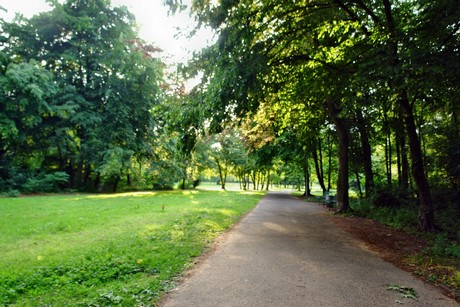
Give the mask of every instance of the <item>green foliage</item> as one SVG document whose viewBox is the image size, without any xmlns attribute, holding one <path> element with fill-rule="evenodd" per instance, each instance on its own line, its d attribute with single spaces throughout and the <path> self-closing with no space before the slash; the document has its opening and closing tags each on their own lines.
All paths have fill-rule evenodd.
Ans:
<svg viewBox="0 0 460 307">
<path fill-rule="evenodd" d="M 3 235 L 0 239 L 0 305 L 98 305 L 107 306 L 115 304 L 134 306 L 154 304 L 162 292 L 171 288 L 175 276 L 188 267 L 193 257 L 199 256 L 205 247 L 219 234 L 236 221 L 259 201 L 263 194 L 236 193 L 232 192 L 178 191 L 172 192 L 78 195 L 0 199 L 0 231 Z"/>
<path fill-rule="evenodd" d="M 97 190 L 109 185 L 116 189 L 119 177 L 128 173 L 134 160 L 143 158 L 148 154 L 153 124 L 151 110 L 161 99 L 160 83 L 162 78 L 162 64 L 154 56 L 158 49 L 138 39 L 134 18 L 125 7 L 112 7 L 109 1 L 85 1 L 77 2 L 69 0 L 62 3 L 53 1 L 51 11 L 42 13 L 29 19 L 19 17 L 12 22 L 1 21 L 2 34 L 1 51 L 5 58 L 4 68 L 0 74 L 1 91 L 0 100 L 0 160 L 4 166 L 0 173 L 0 177 L 15 187 L 25 182 L 17 182 L 12 171 L 16 165 L 24 166 L 23 173 L 61 171 L 67 172 L 71 177 L 69 181 L 71 188 Z M 27 190 L 39 188 L 39 182 L 28 182 Z M 35 160 L 34 168 L 28 165 L 31 156 L 40 158 Z"/>
<path fill-rule="evenodd" d="M 444 256 L 449 256 L 454 257 L 458 259 L 460 259 L 460 244 L 454 242 L 448 239 L 448 237 L 446 233 L 437 234 L 432 245 L 430 249 L 430 251 L 433 255 L 441 257 Z"/>
<path fill-rule="evenodd" d="M 52 192 L 57 192 L 61 191 L 63 186 L 68 183 L 69 177 L 68 173 L 62 172 L 56 172 L 52 174 L 40 174 L 36 176 L 27 179 L 26 183 L 22 187 L 22 191 L 25 193 Z"/>
<path fill-rule="evenodd" d="M 352 200 L 351 206 L 353 210 L 353 215 L 374 219 L 384 224 L 400 230 L 403 230 L 411 232 L 417 231 L 418 221 L 418 214 L 416 206 L 407 203 L 403 206 L 398 207 L 388 206 L 374 206 L 372 198 L 365 200 L 358 199 Z"/>
</svg>

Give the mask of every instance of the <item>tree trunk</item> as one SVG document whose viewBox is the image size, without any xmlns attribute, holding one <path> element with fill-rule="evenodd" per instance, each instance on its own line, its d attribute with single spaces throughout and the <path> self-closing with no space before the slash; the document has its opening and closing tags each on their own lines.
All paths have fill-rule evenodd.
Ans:
<svg viewBox="0 0 460 307">
<path fill-rule="evenodd" d="M 392 183 L 391 163 L 392 156 L 391 147 L 391 133 L 389 132 L 388 131 L 387 136 L 385 143 L 385 157 L 386 173 L 388 189 L 391 189 Z"/>
<path fill-rule="evenodd" d="M 365 179 L 365 189 L 366 196 L 367 198 L 374 188 L 374 181 L 372 167 L 372 160 L 371 156 L 372 156 L 371 148 L 367 131 L 364 119 L 361 110 L 357 110 L 357 117 L 358 121 L 357 121 L 361 144 L 362 150 L 362 162 L 364 171 Z"/>
<path fill-rule="evenodd" d="M 349 161 L 349 147 L 349 136 L 347 124 L 346 120 L 340 117 L 339 114 L 341 110 L 335 103 L 331 101 L 328 104 L 329 111 L 335 123 L 338 137 L 338 160 L 339 164 L 338 169 L 337 194 L 336 196 L 337 206 L 337 212 L 345 212 L 350 210 L 348 189 L 349 189 L 348 179 L 349 173 L 348 167 Z"/>
<path fill-rule="evenodd" d="M 400 103 L 404 112 L 404 119 L 408 136 L 412 164 L 411 167 L 413 177 L 417 187 L 419 199 L 419 225 L 421 230 L 428 231 L 434 231 L 435 229 L 434 217 L 432 200 L 428 180 L 426 176 L 421 145 L 417 134 L 415 122 L 413 115 L 412 108 L 409 102 L 408 96 L 406 91 L 402 91 L 400 99 Z"/>
<path fill-rule="evenodd" d="M 267 191 L 269 190 L 270 182 L 271 184 L 270 179 L 270 167 L 267 171 L 267 180 L 266 191 Z"/>
<path fill-rule="evenodd" d="M 117 191 L 118 185 L 120 180 L 120 176 L 116 176 L 113 184 L 113 193 L 116 193 Z"/>
<path fill-rule="evenodd" d="M 328 136 L 328 143 L 327 141 L 328 147 L 328 178 L 327 183 L 328 181 L 327 187 L 327 191 L 330 192 L 331 188 L 331 184 L 332 166 L 332 143 L 330 139 L 330 136 Z"/>
<path fill-rule="evenodd" d="M 402 115 L 400 115 L 398 119 L 398 125 L 396 130 L 397 138 L 396 136 L 397 147 L 398 153 L 397 151 L 398 161 L 398 182 L 399 188 L 405 195 L 408 191 L 409 185 L 409 167 L 407 153 L 406 139 L 404 131 L 404 124 L 402 120 Z"/>
<path fill-rule="evenodd" d="M 304 185 L 305 191 L 303 195 L 306 198 L 311 195 L 310 190 L 310 175 L 308 162 L 308 158 L 305 159 L 304 170 Z"/>
<path fill-rule="evenodd" d="M 314 161 L 315 167 L 316 172 L 319 184 L 322 190 L 323 194 L 325 193 L 326 189 L 324 182 L 323 174 L 322 165 L 320 158 L 319 156 L 318 158 L 318 153 L 316 149 L 317 148 L 313 148 L 312 155 Z M 320 157 L 321 155 L 321 150 L 320 146 L 321 146 L 320 140 L 318 141 L 319 145 L 318 151 L 320 152 Z"/>
<path fill-rule="evenodd" d="M 129 169 L 128 168 L 126 176 L 127 178 L 127 186 L 131 186 L 132 184 L 131 177 Z"/>
<path fill-rule="evenodd" d="M 224 173 L 221 165 L 219 159 L 215 159 L 216 163 L 218 167 L 218 171 L 221 185 L 221 187 L 224 191 L 225 189 L 225 184 L 224 177 Z"/>
<path fill-rule="evenodd" d="M 364 198 L 363 197 L 362 189 L 361 188 L 361 184 L 360 180 L 359 171 L 356 169 L 355 171 L 356 181 L 358 189 L 358 191 L 360 199 Z"/>
</svg>

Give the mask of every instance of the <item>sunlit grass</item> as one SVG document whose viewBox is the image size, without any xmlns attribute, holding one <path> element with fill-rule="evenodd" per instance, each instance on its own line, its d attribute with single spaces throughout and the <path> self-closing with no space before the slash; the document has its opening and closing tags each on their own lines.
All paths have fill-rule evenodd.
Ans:
<svg viewBox="0 0 460 307">
<path fill-rule="evenodd" d="M 20 198 L 0 198 L 0 289 L 0 305 L 12 304 L 23 305 L 107 305 L 120 304 L 125 306 L 151 304 L 171 285 L 171 279 L 185 268 L 193 257 L 198 256 L 211 241 L 257 204 L 264 193 L 215 191 L 174 191 L 170 192 L 143 192 L 97 195 L 76 195 L 44 196 Z"/>
</svg>

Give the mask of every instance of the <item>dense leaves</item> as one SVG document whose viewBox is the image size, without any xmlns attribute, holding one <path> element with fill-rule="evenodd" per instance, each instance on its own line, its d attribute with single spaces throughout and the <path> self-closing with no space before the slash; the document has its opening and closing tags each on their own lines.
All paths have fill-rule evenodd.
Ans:
<svg viewBox="0 0 460 307">
<path fill-rule="evenodd" d="M 134 18 L 124 7 L 112 8 L 109 1 L 68 1 L 62 4 L 53 1 L 53 9 L 28 19 L 18 17 L 10 23 L 3 21 L 2 53 L 5 59 L 2 76 L 1 117 L 2 122 L 0 156 L 3 166 L 1 178 L 4 182 L 14 182 L 9 188 L 17 188 L 21 181 L 13 177 L 23 173 L 27 178 L 43 172 L 64 171 L 70 176 L 67 188 L 98 190 L 110 185 L 115 191 L 122 175 L 129 173 L 133 160 L 145 153 L 152 136 L 153 119 L 151 110 L 160 100 L 161 63 L 154 56 L 157 49 L 141 41 L 136 35 Z"/>
<path fill-rule="evenodd" d="M 324 178 L 317 148 L 331 125 L 337 134 L 338 156 L 337 199 L 339 211 L 349 210 L 348 190 L 351 174 L 356 175 L 356 182 L 360 181 L 360 173 L 364 173 L 366 193 L 370 195 L 376 183 L 374 174 L 383 143 L 387 189 L 393 189 L 393 168 L 397 168 L 399 188 L 409 193 L 409 165 L 412 172 L 411 184 L 416 191 L 420 206 L 420 228 L 427 230 L 434 230 L 433 205 L 427 175 L 439 177 L 440 167 L 428 168 L 430 161 L 438 161 L 445 166 L 446 156 L 438 156 L 438 148 L 431 150 L 427 147 L 432 139 L 424 130 L 444 127 L 458 137 L 458 72 L 459 9 L 454 1 L 368 1 L 319 0 L 311 1 L 214 1 L 202 0 L 193 2 L 192 9 L 201 22 L 215 29 L 219 37 L 216 44 L 203 51 L 200 58 L 196 60 L 195 67 L 204 71 L 205 100 L 212 106 L 217 123 L 243 118 L 246 114 L 267 113 L 267 119 L 271 116 L 270 108 L 278 111 L 274 123 L 278 138 L 284 138 L 287 131 L 296 138 L 288 137 L 292 149 L 301 148 L 306 152 L 297 156 L 305 161 L 309 152 L 314 156 L 317 179 Z M 453 171 L 445 168 L 441 171 L 444 185 L 458 189 L 458 177 L 452 177 Z M 450 160 L 450 167 L 459 163 L 455 155 Z M 438 131 L 446 137 L 450 133 Z"/>
</svg>

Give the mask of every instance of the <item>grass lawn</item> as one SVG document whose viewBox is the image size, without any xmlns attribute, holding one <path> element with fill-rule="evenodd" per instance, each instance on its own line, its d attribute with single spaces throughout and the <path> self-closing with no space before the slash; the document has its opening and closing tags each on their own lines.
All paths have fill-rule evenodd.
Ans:
<svg viewBox="0 0 460 307">
<path fill-rule="evenodd" d="M 0 305 L 86 305 L 112 305 L 135 306 L 152 305 L 164 291 L 172 287 L 172 279 L 189 266 L 193 257 L 199 256 L 210 242 L 256 205 L 264 194 L 259 192 L 221 191 L 201 191 L 145 192 L 96 195 L 64 195 L 15 198 L 0 198 Z"/>
</svg>

